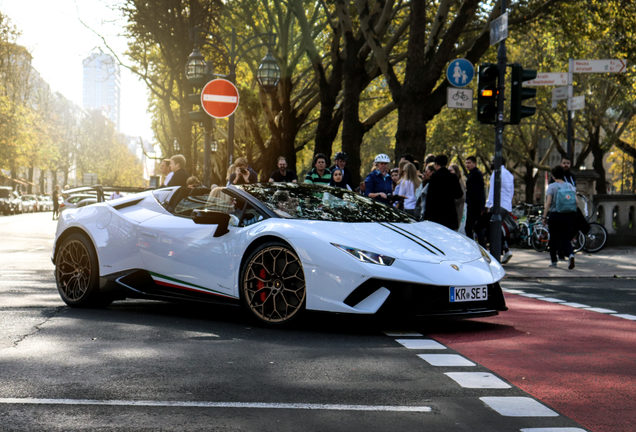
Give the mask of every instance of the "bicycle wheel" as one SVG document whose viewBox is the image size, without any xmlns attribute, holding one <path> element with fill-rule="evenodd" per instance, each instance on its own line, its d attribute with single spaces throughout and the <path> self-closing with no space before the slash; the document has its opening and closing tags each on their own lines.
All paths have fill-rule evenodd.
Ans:
<svg viewBox="0 0 636 432">
<path fill-rule="evenodd" d="M 606 244 L 607 240 L 607 231 L 603 225 L 596 223 L 590 223 L 590 229 L 587 234 L 586 237 L 584 248 L 585 251 L 593 253 L 600 251 Z"/>
<path fill-rule="evenodd" d="M 547 250 L 550 237 L 549 231 L 546 227 L 540 226 L 536 226 L 532 235 L 532 247 L 539 252 L 543 252 Z"/>
<path fill-rule="evenodd" d="M 584 249 L 587 240 L 585 235 L 580 231 L 578 231 L 577 234 L 571 242 L 573 250 L 574 253 L 579 252 Z"/>
</svg>

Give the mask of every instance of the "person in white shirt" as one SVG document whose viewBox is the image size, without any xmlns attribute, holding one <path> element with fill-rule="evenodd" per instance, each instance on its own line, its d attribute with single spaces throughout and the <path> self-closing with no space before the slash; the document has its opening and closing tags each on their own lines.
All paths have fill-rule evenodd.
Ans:
<svg viewBox="0 0 636 432">
<path fill-rule="evenodd" d="M 417 218 L 416 211 L 416 204 L 417 200 L 416 195 L 416 191 L 420 185 L 420 180 L 418 176 L 416 167 L 412 163 L 408 162 L 403 166 L 402 176 L 401 176 L 394 192 L 394 195 L 404 197 L 403 205 L 403 209 L 412 216 Z"/>
<path fill-rule="evenodd" d="M 163 183 L 162 181 L 161 187 L 166 187 L 172 177 L 173 173 L 173 171 L 171 171 L 170 164 L 170 159 L 163 159 L 160 164 L 159 169 L 161 174 L 163 178 Z"/>
<path fill-rule="evenodd" d="M 512 199 L 514 195 L 514 176 L 505 167 L 505 159 L 502 159 L 501 174 L 501 182 L 500 205 L 502 212 L 502 217 L 505 217 L 504 210 L 509 213 L 512 212 Z M 495 173 L 493 170 L 490 179 L 488 198 L 486 203 L 486 207 L 491 214 L 494 203 L 494 179 Z M 510 252 L 508 243 L 506 236 L 502 236 L 503 248 L 504 253 L 501 262 L 505 264 L 511 259 L 512 253 Z"/>
</svg>

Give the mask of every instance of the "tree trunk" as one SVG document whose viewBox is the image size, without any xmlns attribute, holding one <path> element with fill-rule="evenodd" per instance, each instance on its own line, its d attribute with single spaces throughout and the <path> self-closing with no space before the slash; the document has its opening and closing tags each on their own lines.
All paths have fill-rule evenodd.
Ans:
<svg viewBox="0 0 636 432">
<path fill-rule="evenodd" d="M 596 190 L 598 194 L 607 194 L 607 186 L 605 169 L 603 165 L 603 158 L 605 154 L 600 144 L 600 128 L 596 127 L 591 133 L 589 137 L 589 142 L 592 154 L 593 154 L 593 167 L 595 171 L 599 176 L 599 177 L 596 183 Z"/>
<path fill-rule="evenodd" d="M 426 46 L 426 25 L 419 25 L 426 22 L 426 1 L 412 1 L 411 6 L 411 24 L 409 33 L 405 79 L 401 89 L 399 99 L 394 101 L 398 104 L 398 126 L 396 134 L 395 158 L 397 162 L 402 154 L 409 153 L 422 162 L 426 153 L 426 141 L 427 121 L 424 115 L 427 97 L 430 92 L 427 81 L 422 76 L 428 60 L 422 53 L 422 49 Z"/>
</svg>

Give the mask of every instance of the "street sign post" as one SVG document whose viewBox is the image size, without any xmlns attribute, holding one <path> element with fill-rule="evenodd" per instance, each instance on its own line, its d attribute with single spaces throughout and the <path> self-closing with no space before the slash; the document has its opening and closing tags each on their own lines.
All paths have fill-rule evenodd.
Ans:
<svg viewBox="0 0 636 432">
<path fill-rule="evenodd" d="M 225 118 L 231 116 L 235 111 L 239 104 L 239 94 L 237 89 L 232 82 L 224 79 L 214 79 L 206 84 L 203 88 L 201 94 L 201 104 L 204 111 L 213 118 Z"/>
<path fill-rule="evenodd" d="M 490 23 L 490 45 L 493 45 L 504 40 L 508 37 L 508 14 L 509 13 L 505 12 L 497 18 Z"/>
<path fill-rule="evenodd" d="M 473 64 L 469 61 L 463 58 L 459 58 L 450 62 L 446 74 L 447 78 L 451 85 L 455 87 L 464 87 L 469 84 L 472 80 L 474 76 L 474 68 Z"/>
<path fill-rule="evenodd" d="M 473 89 L 462 89 L 458 88 L 448 87 L 447 90 L 447 104 L 448 108 L 472 109 L 473 93 Z"/>
<path fill-rule="evenodd" d="M 609 59 L 605 60 L 573 60 L 573 65 L 572 72 L 577 73 L 621 73 L 625 72 L 627 63 L 626 60 L 618 59 Z"/>
</svg>

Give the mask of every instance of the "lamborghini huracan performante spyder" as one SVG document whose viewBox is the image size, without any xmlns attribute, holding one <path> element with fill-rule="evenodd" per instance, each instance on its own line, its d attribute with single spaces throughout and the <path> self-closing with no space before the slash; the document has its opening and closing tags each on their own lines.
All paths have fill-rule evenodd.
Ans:
<svg viewBox="0 0 636 432">
<path fill-rule="evenodd" d="M 57 286 L 63 301 L 72 307 L 104 306 L 115 300 L 131 297 L 165 300 L 190 300 L 202 302 L 229 302 L 242 306 L 263 324 L 285 324 L 307 310 L 357 314 L 373 314 L 387 310 L 414 316 L 479 316 L 492 315 L 507 309 L 499 282 L 505 274 L 503 268 L 488 252 L 466 237 L 433 222 L 417 222 L 405 213 L 344 189 L 291 183 L 270 183 L 213 188 L 162 188 L 63 212 L 59 219 L 53 253 Z"/>
</svg>

